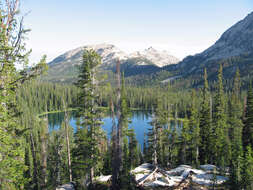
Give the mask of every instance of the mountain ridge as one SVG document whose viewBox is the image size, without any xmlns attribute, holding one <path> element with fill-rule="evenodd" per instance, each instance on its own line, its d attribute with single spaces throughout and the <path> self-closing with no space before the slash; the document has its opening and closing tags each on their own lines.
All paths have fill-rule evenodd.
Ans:
<svg viewBox="0 0 253 190">
<path fill-rule="evenodd" d="M 178 63 L 177 67 L 184 75 L 194 73 L 199 73 L 202 68 L 202 71 L 204 67 L 209 67 L 209 71 L 211 65 L 216 66 L 215 63 L 234 62 L 229 64 L 229 66 L 235 66 L 242 67 L 238 63 L 243 61 L 241 59 L 246 59 L 245 57 L 246 55 L 249 59 L 253 53 L 253 12 L 252 12 L 246 16 L 246 17 L 235 24 L 225 31 L 217 41 L 211 46 L 202 52 L 192 56 L 188 56 Z M 238 61 L 239 58 L 241 61 Z M 226 64 L 223 65 L 226 67 Z"/>
<path fill-rule="evenodd" d="M 177 64 L 180 60 L 165 51 L 159 51 L 151 47 L 146 49 L 142 51 L 135 52 L 128 54 L 122 51 L 114 45 L 110 44 L 102 43 L 103 44 L 88 45 L 76 48 L 68 51 L 52 60 L 52 61 L 48 63 L 49 66 L 48 75 L 45 79 L 52 82 L 70 82 L 74 81 L 78 72 L 77 66 L 82 63 L 82 57 L 83 51 L 89 49 L 93 49 L 100 55 L 102 59 L 102 63 L 99 68 L 105 73 L 114 72 L 116 67 L 116 62 L 119 60 L 121 63 L 121 69 L 125 74 L 126 77 L 130 76 L 141 75 L 147 75 L 161 70 L 165 66 Z"/>
</svg>

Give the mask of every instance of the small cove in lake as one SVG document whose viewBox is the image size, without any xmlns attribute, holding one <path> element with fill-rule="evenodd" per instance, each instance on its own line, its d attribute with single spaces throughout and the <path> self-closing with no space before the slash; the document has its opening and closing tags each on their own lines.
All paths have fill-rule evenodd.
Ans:
<svg viewBox="0 0 253 190">
<path fill-rule="evenodd" d="M 152 120 L 152 116 L 150 111 L 136 110 L 132 111 L 131 112 L 131 123 L 129 123 L 129 129 L 134 129 L 138 143 L 139 143 L 143 151 L 143 147 L 145 135 L 143 134 L 147 134 L 152 127 L 150 124 L 151 120 Z M 48 115 L 49 131 L 56 130 L 58 130 L 64 120 L 64 112 L 60 112 L 56 113 L 49 113 Z M 108 116 L 107 116 L 102 119 L 103 123 L 102 128 L 107 133 L 107 137 L 110 138 L 111 131 L 112 125 L 112 118 Z M 69 123 L 73 128 L 75 132 L 77 127 L 76 123 L 77 119 L 77 118 L 74 111 L 73 111 L 69 114 L 70 116 Z M 171 120 L 171 126 L 175 126 L 175 122 Z"/>
</svg>

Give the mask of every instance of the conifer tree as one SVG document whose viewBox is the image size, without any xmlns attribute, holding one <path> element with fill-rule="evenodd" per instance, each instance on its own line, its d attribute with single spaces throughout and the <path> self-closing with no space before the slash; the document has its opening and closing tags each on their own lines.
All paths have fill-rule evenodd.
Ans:
<svg viewBox="0 0 253 190">
<path fill-rule="evenodd" d="M 202 90 L 202 98 L 200 114 L 200 122 L 199 126 L 200 130 L 200 137 L 201 137 L 200 141 L 199 154 L 200 158 L 200 162 L 201 164 L 205 164 L 211 161 L 210 159 L 212 156 L 212 147 L 211 143 L 212 139 L 211 140 L 212 132 L 211 118 L 210 99 L 210 95 L 209 90 L 207 76 L 207 72 L 205 68 L 204 73 L 204 86 Z"/>
<path fill-rule="evenodd" d="M 149 149 L 152 153 L 151 159 L 154 166 L 157 166 L 162 163 L 162 141 L 161 136 L 162 138 L 162 132 L 164 128 L 164 127 L 168 122 L 168 117 L 166 112 L 163 108 L 162 103 L 162 98 L 160 97 L 158 97 L 155 104 L 155 111 L 154 109 L 153 117 L 151 122 L 152 128 L 148 135 L 149 136 L 148 141 L 149 144 L 148 145 Z"/>
<path fill-rule="evenodd" d="M 192 92 L 192 101 L 190 109 L 189 127 L 189 131 L 190 137 L 189 142 L 190 140 L 190 152 L 189 159 L 190 159 L 192 164 L 196 166 L 200 165 L 199 164 L 199 155 L 200 137 L 199 129 L 198 112 L 196 102 L 196 93 L 194 89 Z"/>
<path fill-rule="evenodd" d="M 140 162 L 138 145 L 138 141 L 137 141 L 135 133 L 133 129 L 131 129 L 128 131 L 129 143 L 129 160 L 128 160 L 130 167 L 130 169 L 134 169 L 132 168 L 137 167 Z"/>
<path fill-rule="evenodd" d="M 212 144 L 214 152 L 214 158 L 213 156 L 214 163 L 222 167 L 226 166 L 229 163 L 231 152 L 230 144 L 228 135 L 228 131 L 227 120 L 225 110 L 225 99 L 223 86 L 222 65 L 220 65 L 220 67 L 218 75 L 218 82 L 214 99 L 213 121 L 213 127 L 214 125 L 213 134 L 213 139 Z"/>
<path fill-rule="evenodd" d="M 120 116 L 118 124 L 118 129 L 120 126 L 122 131 L 121 133 L 121 137 L 118 137 L 123 139 L 123 143 L 122 147 L 123 151 L 122 160 L 122 171 L 120 171 L 119 175 L 119 179 L 120 187 L 125 187 L 129 185 L 130 181 L 130 177 L 129 173 L 131 168 L 130 157 L 129 140 L 131 140 L 130 138 L 128 126 L 131 121 L 130 120 L 130 115 L 131 117 L 130 111 L 128 107 L 128 104 L 126 95 L 125 82 L 124 74 L 123 72 L 121 79 L 120 99 Z M 120 135 L 120 133 L 117 134 Z"/>
<path fill-rule="evenodd" d="M 243 146 L 245 152 L 247 146 L 251 146 L 252 149 L 253 147 L 253 95 L 252 84 L 250 84 L 247 95 L 247 99 L 245 115 L 244 121 L 243 132 L 243 136 L 242 141 L 243 139 Z"/>
<path fill-rule="evenodd" d="M 181 164 L 185 164 L 187 163 L 188 151 L 191 136 L 189 128 L 189 124 L 188 120 L 185 120 L 183 123 L 180 139 L 180 148 L 179 152 L 180 162 Z"/>
<path fill-rule="evenodd" d="M 95 75 L 97 66 L 101 64 L 101 57 L 93 50 L 86 50 L 83 54 L 83 58 L 82 63 L 80 67 L 78 79 L 77 86 L 80 89 L 78 99 L 78 114 L 82 120 L 80 124 L 81 128 L 77 130 L 76 137 L 76 145 L 75 154 L 78 155 L 78 160 L 82 163 L 84 162 L 86 166 L 86 170 L 89 174 L 89 178 L 88 183 L 92 186 L 94 179 L 94 175 L 97 170 L 99 160 L 101 160 L 99 150 L 99 143 L 101 139 L 101 120 L 102 114 L 98 107 L 98 98 L 97 96 L 98 82 Z"/>
<path fill-rule="evenodd" d="M 231 189 L 241 189 L 241 171 L 243 163 L 242 164 L 243 160 L 242 139 L 242 129 L 243 125 L 242 120 L 242 106 L 240 100 L 240 87 L 241 89 L 240 74 L 238 69 L 236 73 L 234 80 L 234 84 L 232 94 L 229 103 L 229 115 L 228 122 L 230 130 L 229 131 L 231 143 L 231 148 L 232 152 L 230 164 L 231 173 L 230 178 Z"/>
<path fill-rule="evenodd" d="M 16 100 L 16 94 L 17 88 L 25 82 L 25 81 L 35 77 L 46 67 L 45 56 L 39 64 L 31 68 L 27 69 L 28 62 L 28 58 L 30 51 L 26 51 L 24 39 L 28 30 L 23 28 L 23 18 L 18 18 L 19 0 L 3 0 L 0 5 L 0 145 L 0 153 L 1 157 L 0 162 L 0 189 L 21 189 L 25 181 L 23 173 L 26 169 L 23 161 L 24 157 L 24 126 L 21 126 L 18 120 L 18 116 L 20 115 Z M 21 72 L 16 69 L 15 64 L 21 66 Z M 26 68 L 22 67 L 24 64 Z"/>
<path fill-rule="evenodd" d="M 249 145 L 246 147 L 245 154 L 243 169 L 243 174 L 242 172 L 243 178 L 242 176 L 243 182 L 243 188 L 246 190 L 252 190 L 253 188 L 253 154 L 252 149 L 250 145 Z"/>
</svg>

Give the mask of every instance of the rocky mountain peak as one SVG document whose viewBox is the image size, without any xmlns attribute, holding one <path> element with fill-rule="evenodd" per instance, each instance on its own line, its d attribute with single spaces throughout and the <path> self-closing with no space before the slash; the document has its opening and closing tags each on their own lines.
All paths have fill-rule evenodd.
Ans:
<svg viewBox="0 0 253 190">
<path fill-rule="evenodd" d="M 201 54 L 206 57 L 207 57 L 207 60 L 222 59 L 234 56 L 238 56 L 242 54 L 249 53 L 253 52 L 253 12 L 237 23 L 224 32 L 218 41 L 212 46 L 206 50 Z"/>
<path fill-rule="evenodd" d="M 216 42 L 216 43 L 201 53 L 191 56 L 186 57 L 183 61 L 178 64 L 178 67 L 182 73 L 187 74 L 194 72 L 203 70 L 204 67 L 207 68 L 213 64 L 212 68 L 216 65 L 213 63 L 218 63 L 219 61 L 236 57 L 240 57 L 253 54 L 253 12 L 249 14 L 243 19 L 235 24 L 222 34 L 220 38 Z"/>
<path fill-rule="evenodd" d="M 180 60 L 171 55 L 166 51 L 160 51 L 156 49 L 151 46 L 151 47 L 148 48 L 142 51 L 138 51 L 131 54 L 130 56 L 133 57 L 141 57 L 146 59 L 155 64 L 156 66 L 161 67 L 172 64 L 177 64 L 179 61 Z M 139 64 L 143 64 L 141 65 L 145 64 L 143 62 Z"/>
<path fill-rule="evenodd" d="M 137 59 L 141 61 L 136 61 L 137 66 L 138 65 L 148 65 L 152 63 L 154 65 L 161 67 L 172 64 L 175 64 L 179 62 L 179 61 L 176 57 L 169 55 L 169 53 L 165 51 L 159 51 L 155 49 L 152 47 L 150 47 L 142 51 L 138 51 L 131 54 L 128 54 L 122 51 L 114 45 L 110 44 L 102 43 L 101 44 L 89 45 L 83 46 L 69 51 L 61 55 L 55 59 L 50 63 L 48 64 L 52 65 L 59 64 L 63 62 L 65 62 L 76 65 L 81 63 L 82 51 L 86 49 L 94 49 L 102 58 L 102 60 L 103 66 L 108 67 L 115 65 L 116 60 L 125 61 L 129 59 Z"/>
</svg>

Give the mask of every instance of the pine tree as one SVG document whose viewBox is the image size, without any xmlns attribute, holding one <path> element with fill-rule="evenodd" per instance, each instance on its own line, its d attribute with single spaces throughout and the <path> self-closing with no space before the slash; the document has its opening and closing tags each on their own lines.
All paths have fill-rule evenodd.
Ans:
<svg viewBox="0 0 253 190">
<path fill-rule="evenodd" d="M 240 100 L 240 90 L 241 86 L 239 70 L 237 70 L 234 80 L 234 85 L 231 97 L 229 103 L 229 115 L 228 122 L 230 130 L 229 131 L 230 135 L 231 143 L 232 154 L 230 164 L 231 171 L 230 182 L 231 186 L 229 187 L 232 189 L 240 189 L 241 181 L 242 177 L 241 176 L 241 171 L 243 162 L 242 157 L 243 159 L 242 140 L 242 126 L 243 126 L 241 118 L 242 116 L 242 106 Z"/>
<path fill-rule="evenodd" d="M 243 186 L 245 190 L 252 190 L 253 188 L 253 153 L 250 145 L 249 144 L 246 148 L 245 156 L 244 160 L 243 175 L 242 173 L 243 177 Z"/>
<path fill-rule="evenodd" d="M 149 137 L 148 142 L 149 142 L 148 146 L 150 150 L 148 150 L 152 152 L 152 162 L 154 166 L 157 166 L 162 163 L 162 132 L 164 128 L 164 127 L 168 122 L 168 116 L 166 112 L 163 108 L 162 103 L 162 98 L 160 97 L 158 97 L 154 106 L 155 106 L 155 111 L 154 109 L 153 117 L 151 123 L 152 127 L 153 127 L 151 131 L 150 131 L 148 135 Z"/>
<path fill-rule="evenodd" d="M 253 95 L 252 84 L 250 84 L 247 96 L 247 101 L 245 115 L 244 121 L 243 134 L 243 147 L 246 152 L 246 146 L 251 146 L 252 149 L 253 147 Z"/>
<path fill-rule="evenodd" d="M 200 122 L 199 126 L 200 130 L 200 137 L 201 137 L 200 141 L 199 154 L 200 158 L 200 162 L 201 164 L 205 164 L 211 161 L 212 153 L 212 148 L 211 143 L 212 139 L 211 138 L 212 132 L 211 117 L 210 100 L 209 87 L 208 89 L 207 73 L 205 68 L 204 73 L 204 86 L 202 90 L 202 98 L 200 114 Z"/>
<path fill-rule="evenodd" d="M 188 120 L 185 120 L 183 123 L 180 139 L 180 148 L 179 157 L 181 158 L 180 163 L 181 164 L 185 164 L 187 163 L 188 151 L 189 146 L 191 138 L 191 136 L 189 128 L 189 124 Z"/>
<path fill-rule="evenodd" d="M 199 164 L 199 153 L 200 139 L 198 115 L 198 112 L 196 102 L 196 93 L 194 89 L 192 92 L 192 101 L 190 109 L 189 124 L 189 128 L 190 140 L 189 138 L 190 146 L 189 144 L 190 148 L 189 159 L 190 159 L 192 164 L 196 166 L 200 165 Z"/>
<path fill-rule="evenodd" d="M 120 114 L 119 123 L 118 127 L 121 127 L 122 133 L 120 138 L 124 139 L 123 140 L 123 149 L 122 170 L 119 174 L 119 179 L 120 187 L 122 187 L 126 188 L 131 182 L 129 181 L 130 179 L 130 173 L 129 173 L 131 168 L 130 157 L 129 140 L 131 140 L 130 137 L 129 133 L 131 133 L 131 131 L 129 131 L 128 126 L 131 121 L 130 120 L 131 115 L 130 112 L 128 105 L 126 94 L 125 83 L 124 73 L 123 72 L 121 79 L 120 106 Z M 120 133 L 117 134 L 120 135 Z"/>
<path fill-rule="evenodd" d="M 222 64 L 220 67 L 218 75 L 218 82 L 214 99 L 213 123 L 214 128 L 213 132 L 213 140 L 212 145 L 213 143 L 214 157 L 214 163 L 222 167 L 226 166 L 229 163 L 231 151 L 229 139 L 228 135 L 228 131 L 227 120 L 225 110 L 225 99 L 223 87 Z"/>
<path fill-rule="evenodd" d="M 140 162 L 138 145 L 138 141 L 137 141 L 135 133 L 133 129 L 131 129 L 128 131 L 129 145 L 129 160 L 128 160 L 130 167 L 130 169 L 132 169 L 138 166 Z"/>
<path fill-rule="evenodd" d="M 12 0 L 8 1 L 1 1 L 0 10 L 0 83 L 0 153 L 1 157 L 0 162 L 0 189 L 21 189 L 25 181 L 23 173 L 26 169 L 24 162 L 24 133 L 24 126 L 20 125 L 18 118 L 20 114 L 16 99 L 16 92 L 19 86 L 20 86 L 26 81 L 40 74 L 46 66 L 45 57 L 41 60 L 41 62 L 34 67 L 28 69 L 28 57 L 30 52 L 25 50 L 25 43 L 24 41 L 27 30 L 23 28 L 23 18 L 18 18 L 19 0 Z M 16 70 L 15 64 L 21 66 L 21 70 L 21 71 Z M 26 68 L 22 68 L 23 64 Z"/>
<path fill-rule="evenodd" d="M 100 159 L 99 143 L 101 139 L 101 127 L 102 123 L 101 120 L 102 114 L 98 106 L 98 98 L 97 96 L 98 82 L 95 77 L 96 71 L 96 67 L 101 64 L 101 57 L 93 50 L 86 50 L 83 54 L 83 59 L 82 64 L 79 71 L 78 81 L 76 84 L 79 89 L 80 89 L 78 99 L 78 114 L 82 120 L 80 124 L 81 128 L 77 130 L 76 137 L 76 146 L 75 152 L 78 156 L 77 161 L 84 162 L 86 166 L 86 171 L 89 170 L 89 182 L 92 186 L 94 179 L 94 175 L 98 168 L 98 163 Z"/>
</svg>

